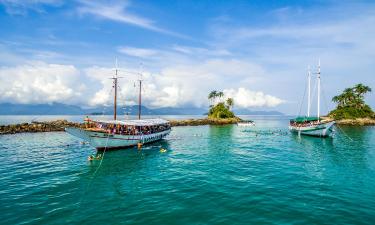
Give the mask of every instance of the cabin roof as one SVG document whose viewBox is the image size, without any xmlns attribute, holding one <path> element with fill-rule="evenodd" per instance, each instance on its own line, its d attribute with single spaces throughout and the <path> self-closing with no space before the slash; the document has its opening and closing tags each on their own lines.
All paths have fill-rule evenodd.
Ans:
<svg viewBox="0 0 375 225">
<path fill-rule="evenodd" d="M 158 119 L 150 119 L 132 120 L 92 120 L 95 122 L 107 124 L 115 124 L 131 126 L 151 126 L 167 124 L 170 122 L 164 119 L 156 118 Z"/>
<path fill-rule="evenodd" d="M 302 117 L 297 117 L 293 119 L 289 120 L 292 122 L 295 122 L 300 123 L 313 121 L 317 121 L 320 119 L 317 117 L 309 117 L 306 116 Z"/>
</svg>

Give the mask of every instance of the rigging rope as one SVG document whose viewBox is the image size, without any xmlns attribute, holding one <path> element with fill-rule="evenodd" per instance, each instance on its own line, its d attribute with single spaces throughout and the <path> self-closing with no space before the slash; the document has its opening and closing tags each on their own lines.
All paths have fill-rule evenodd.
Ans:
<svg viewBox="0 0 375 225">
<path fill-rule="evenodd" d="M 303 104 L 306 93 L 307 83 L 305 86 L 304 93 L 302 99 L 302 101 L 300 103 L 298 116 L 302 115 L 301 114 Z"/>
</svg>

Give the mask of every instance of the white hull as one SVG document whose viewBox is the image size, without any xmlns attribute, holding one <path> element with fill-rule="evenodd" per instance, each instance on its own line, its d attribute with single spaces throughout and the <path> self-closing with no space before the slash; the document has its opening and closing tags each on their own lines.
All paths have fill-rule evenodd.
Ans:
<svg viewBox="0 0 375 225">
<path fill-rule="evenodd" d="M 82 139 L 87 142 L 92 146 L 98 149 L 102 149 L 107 148 L 109 149 L 114 148 L 119 148 L 126 147 L 135 146 L 139 143 L 143 144 L 153 142 L 159 140 L 163 138 L 169 134 L 171 130 L 167 130 L 160 132 L 151 134 L 137 135 L 128 135 L 110 134 L 101 132 L 89 131 L 77 128 L 65 128 L 66 132 L 74 136 Z"/>
<path fill-rule="evenodd" d="M 245 127 L 252 127 L 256 125 L 253 123 L 237 123 L 238 126 Z"/>
<path fill-rule="evenodd" d="M 335 121 L 331 121 L 333 122 L 324 123 L 316 125 L 304 127 L 289 126 L 289 130 L 294 133 L 296 133 L 299 135 L 305 135 L 321 137 L 327 137 L 331 135 L 333 131 L 333 126 L 335 123 Z"/>
</svg>

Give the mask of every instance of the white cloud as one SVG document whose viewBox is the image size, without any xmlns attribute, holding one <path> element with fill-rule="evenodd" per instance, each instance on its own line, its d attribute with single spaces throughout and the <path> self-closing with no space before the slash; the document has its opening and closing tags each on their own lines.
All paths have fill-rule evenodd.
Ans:
<svg viewBox="0 0 375 225">
<path fill-rule="evenodd" d="M 158 51 L 153 49 L 140 48 L 128 47 L 119 47 L 118 50 L 119 52 L 127 55 L 132 56 L 143 58 L 147 58 L 158 54 Z"/>
<path fill-rule="evenodd" d="M 260 91 L 253 91 L 240 87 L 242 88 L 234 89 L 226 89 L 225 88 L 224 93 L 226 97 L 230 97 L 234 99 L 234 103 L 236 107 L 244 108 L 253 107 L 275 107 L 285 102 L 285 101 L 279 98 L 264 93 Z"/>
<path fill-rule="evenodd" d="M 265 71 L 257 65 L 246 61 L 235 59 L 211 59 L 204 61 L 186 61 L 177 65 L 164 66 L 157 74 L 149 71 L 143 71 L 143 104 L 150 107 L 175 107 L 192 105 L 205 108 L 208 104 L 207 95 L 211 90 L 223 90 L 229 86 L 234 89 L 226 89 L 225 93 L 234 98 L 237 106 L 242 107 L 262 106 L 273 107 L 283 103 L 279 98 L 258 92 L 252 92 L 242 87 L 250 86 L 264 75 Z M 111 105 L 113 100 L 112 79 L 114 72 L 113 68 L 94 66 L 80 70 L 71 65 L 48 64 L 43 62 L 30 62 L 26 64 L 13 67 L 0 67 L 0 102 L 27 103 L 46 103 L 59 102 L 84 106 Z M 123 105 L 136 104 L 138 100 L 138 83 L 139 75 L 135 73 L 130 73 L 126 71 L 139 71 L 134 68 L 120 68 L 119 76 L 124 77 L 119 80 L 118 104 Z"/>
<path fill-rule="evenodd" d="M 207 95 L 212 90 L 223 90 L 229 86 L 234 88 L 238 88 L 242 86 L 249 86 L 253 84 L 263 76 L 265 72 L 260 66 L 243 60 L 233 59 L 211 59 L 203 61 L 187 61 L 177 64 L 171 64 L 162 68 L 158 73 L 151 73 L 149 70 L 143 73 L 144 84 L 143 93 L 143 101 L 145 105 L 153 107 L 171 107 L 191 105 L 204 107 L 208 105 Z M 91 100 L 91 104 L 110 104 L 112 100 L 109 94 L 111 87 L 111 81 L 108 79 L 103 79 L 102 75 L 113 73 L 110 68 L 91 68 L 84 71 L 90 76 L 102 84 L 102 89 L 98 90 L 94 97 Z M 137 74 L 119 74 L 125 78 L 120 80 L 121 91 L 119 91 L 121 98 L 120 102 L 132 103 L 137 102 L 138 88 L 134 86 L 134 81 L 138 79 Z M 256 101 L 260 101 L 260 98 L 266 98 L 265 103 L 259 105 L 272 107 L 280 103 L 276 103 L 278 98 L 267 95 L 257 97 Z M 131 70 L 136 71 L 138 70 L 129 68 L 121 70 Z M 243 101 L 241 100 L 239 106 L 241 106 Z M 242 97 L 242 95 L 237 96 Z"/>
<path fill-rule="evenodd" d="M 179 34 L 169 30 L 163 29 L 155 25 L 154 21 L 134 14 L 127 10 L 130 5 L 130 1 L 118 1 L 114 3 L 112 2 L 102 3 L 84 0 L 81 0 L 81 7 L 78 8 L 78 13 L 83 14 L 88 14 L 96 16 L 102 18 L 127 24 L 158 32 L 178 37 L 183 38 L 188 38 L 187 36 Z"/>
<path fill-rule="evenodd" d="M 30 103 L 41 103 L 64 102 L 75 102 L 74 99 L 78 97 L 79 98 L 86 87 L 80 80 L 80 73 L 73 65 L 67 65 L 47 64 L 43 62 L 29 62 L 28 64 L 12 67 L 0 67 L 0 100 L 3 102 Z"/>
<path fill-rule="evenodd" d="M 39 12 L 43 12 L 43 6 L 46 5 L 58 6 L 62 4 L 62 0 L 0 0 L 0 4 L 4 4 L 7 13 L 11 15 L 26 15 L 28 10 L 31 10 Z"/>
</svg>

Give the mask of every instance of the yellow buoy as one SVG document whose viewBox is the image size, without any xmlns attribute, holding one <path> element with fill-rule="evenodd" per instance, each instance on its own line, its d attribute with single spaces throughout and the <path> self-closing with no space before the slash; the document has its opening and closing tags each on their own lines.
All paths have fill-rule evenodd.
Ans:
<svg viewBox="0 0 375 225">
<path fill-rule="evenodd" d="M 163 148 L 161 148 L 160 151 L 161 153 L 165 153 L 167 150 Z"/>
<path fill-rule="evenodd" d="M 142 148 L 142 143 L 140 141 L 137 145 L 139 150 Z"/>
</svg>

